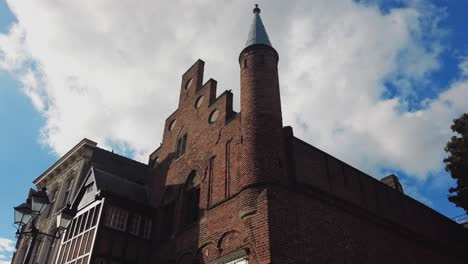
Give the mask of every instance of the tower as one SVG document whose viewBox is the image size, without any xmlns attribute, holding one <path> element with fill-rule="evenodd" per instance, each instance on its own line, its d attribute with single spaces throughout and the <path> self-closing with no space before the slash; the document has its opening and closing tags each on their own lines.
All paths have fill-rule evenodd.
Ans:
<svg viewBox="0 0 468 264">
<path fill-rule="evenodd" d="M 278 181 L 281 177 L 282 171 L 282 153 L 283 147 L 281 106 L 278 75 L 278 54 L 271 44 L 260 16 L 260 10 L 257 4 L 253 11 L 254 15 L 253 20 L 245 47 L 241 52 L 239 57 L 241 89 L 241 118 L 242 152 L 241 173 L 245 187 L 251 195 L 247 195 L 244 210 L 240 213 L 241 217 L 254 211 L 255 189 L 251 187 Z"/>
</svg>

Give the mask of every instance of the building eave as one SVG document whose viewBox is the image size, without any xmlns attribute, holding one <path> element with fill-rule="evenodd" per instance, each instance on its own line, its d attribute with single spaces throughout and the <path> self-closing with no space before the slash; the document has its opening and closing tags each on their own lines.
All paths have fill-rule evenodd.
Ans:
<svg viewBox="0 0 468 264">
<path fill-rule="evenodd" d="M 82 140 L 76 145 L 51 166 L 43 173 L 32 182 L 36 185 L 40 184 L 44 179 L 45 179 L 54 171 L 67 161 L 69 158 L 75 155 L 79 152 L 82 148 L 87 147 L 95 148 L 97 145 L 97 143 L 93 141 L 86 138 Z"/>
</svg>

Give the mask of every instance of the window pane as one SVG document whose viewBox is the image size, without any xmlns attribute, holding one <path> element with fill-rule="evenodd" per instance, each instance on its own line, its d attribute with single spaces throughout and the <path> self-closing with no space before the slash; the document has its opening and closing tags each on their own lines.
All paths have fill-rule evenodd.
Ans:
<svg viewBox="0 0 468 264">
<path fill-rule="evenodd" d="M 96 207 L 95 212 L 93 218 L 92 226 L 95 226 L 97 222 L 99 215 L 101 204 L 98 204 Z"/>
<path fill-rule="evenodd" d="M 94 235 L 95 229 L 91 229 L 89 232 L 89 235 L 87 239 L 86 249 L 85 252 L 90 252 L 92 242 L 94 238 Z"/>
<path fill-rule="evenodd" d="M 75 229 L 73 233 L 73 236 L 76 236 L 79 232 L 79 228 L 83 219 L 83 215 L 80 215 L 78 218 L 77 223 Z"/>
<path fill-rule="evenodd" d="M 62 245 L 61 259 L 59 263 L 65 263 L 66 257 L 67 259 L 68 251 L 68 250 L 70 246 L 71 242 L 69 242 L 64 245 Z"/>
<path fill-rule="evenodd" d="M 87 219 L 85 228 L 86 230 L 90 228 L 92 220 L 94 216 L 95 210 L 95 208 L 91 208 L 93 209 L 90 209 L 89 214 Z"/>
<path fill-rule="evenodd" d="M 76 242 L 76 239 L 73 239 L 70 247 L 67 259 L 67 261 L 69 261 L 73 258 L 72 257 L 74 250 Z"/>
<path fill-rule="evenodd" d="M 77 257 L 80 245 L 81 245 L 82 236 L 79 236 L 77 239 L 76 245 L 73 253 L 73 258 L 75 259 Z"/>
<path fill-rule="evenodd" d="M 81 223 L 80 224 L 79 233 L 82 233 L 83 232 L 85 228 L 85 224 L 87 220 L 89 213 L 89 211 L 83 214 L 83 219 Z"/>
<path fill-rule="evenodd" d="M 83 234 L 83 238 L 81 243 L 79 252 L 78 256 L 80 256 L 86 253 L 85 251 L 87 239 L 88 239 L 89 232 L 86 232 Z"/>
</svg>

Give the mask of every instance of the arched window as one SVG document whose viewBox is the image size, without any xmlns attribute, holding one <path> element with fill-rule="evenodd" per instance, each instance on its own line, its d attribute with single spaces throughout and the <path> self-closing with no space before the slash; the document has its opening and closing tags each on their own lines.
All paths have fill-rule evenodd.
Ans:
<svg viewBox="0 0 468 264">
<path fill-rule="evenodd" d="M 184 223 L 186 227 L 187 226 L 192 224 L 196 222 L 199 216 L 199 206 L 200 194 L 199 181 L 199 177 L 197 177 L 196 171 L 192 171 L 189 175 L 185 185 L 183 199 L 184 197 L 183 210 Z"/>
</svg>

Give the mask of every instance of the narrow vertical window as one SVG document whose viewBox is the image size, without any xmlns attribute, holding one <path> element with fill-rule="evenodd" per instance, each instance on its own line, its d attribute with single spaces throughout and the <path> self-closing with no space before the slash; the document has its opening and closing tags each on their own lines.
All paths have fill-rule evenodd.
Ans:
<svg viewBox="0 0 468 264">
<path fill-rule="evenodd" d="M 228 141 L 226 144 L 226 149 L 225 158 L 226 156 L 225 165 L 225 198 L 229 197 L 229 184 L 231 175 L 231 164 L 230 160 L 231 152 L 231 141 Z"/>
<path fill-rule="evenodd" d="M 213 186 L 212 188 L 213 182 L 214 167 L 215 161 L 215 156 L 214 156 L 210 158 L 209 165 L 208 175 L 209 183 L 209 192 L 208 201 L 208 207 L 210 207 L 212 202 L 211 203 L 212 197 L 212 192 Z"/>
<path fill-rule="evenodd" d="M 73 184 L 73 178 L 72 178 L 67 181 L 67 183 L 66 188 L 64 196 L 64 198 L 62 206 L 64 206 L 68 203 L 70 203 L 71 197 L 70 198 L 71 192 L 71 191 Z"/>
<path fill-rule="evenodd" d="M 199 210 L 200 190 L 198 183 L 196 181 L 196 171 L 192 171 L 189 176 L 186 183 L 184 195 L 184 202 L 183 204 L 184 214 L 183 214 L 185 226 L 191 225 L 191 224 L 195 223 L 198 218 L 199 214 Z"/>
<path fill-rule="evenodd" d="M 186 150 L 187 138 L 187 133 L 186 133 L 177 140 L 177 147 L 176 145 L 177 151 L 177 157 L 179 157 L 185 154 Z"/>
<path fill-rule="evenodd" d="M 47 219 L 53 212 L 54 206 L 56 199 L 57 190 L 54 190 L 54 191 L 50 193 L 49 198 L 49 204 L 47 208 L 46 207 L 46 212 L 43 214 L 44 218 L 42 219 Z"/>
</svg>

